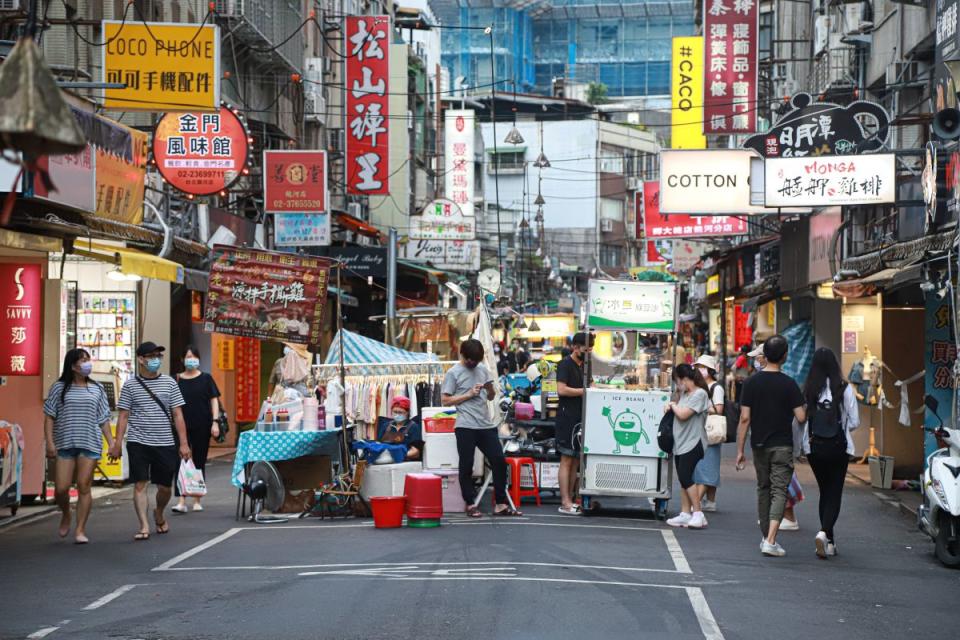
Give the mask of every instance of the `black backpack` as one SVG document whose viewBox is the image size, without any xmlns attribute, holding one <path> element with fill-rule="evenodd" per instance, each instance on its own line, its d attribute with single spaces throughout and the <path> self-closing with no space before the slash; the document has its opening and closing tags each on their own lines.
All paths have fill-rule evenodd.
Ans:
<svg viewBox="0 0 960 640">
<path fill-rule="evenodd" d="M 670 409 L 662 418 L 659 425 L 657 435 L 657 443 L 660 450 L 669 455 L 673 454 L 674 442 L 673 428 L 674 414 Z"/>
<path fill-rule="evenodd" d="M 726 421 L 726 430 L 727 434 L 725 443 L 735 443 L 737 438 L 737 433 L 739 422 L 739 417 L 735 403 L 726 401 L 726 396 L 724 396 L 723 410 L 722 414 Z M 721 384 L 716 382 L 709 388 L 710 401 L 713 405 L 713 395 L 714 389 Z"/>
<path fill-rule="evenodd" d="M 842 396 L 845 390 L 845 384 L 841 388 L 841 397 L 839 402 L 834 403 L 835 399 L 818 402 L 808 418 L 809 422 L 809 434 L 811 439 L 830 440 L 839 440 L 844 434 L 841 417 Z"/>
</svg>

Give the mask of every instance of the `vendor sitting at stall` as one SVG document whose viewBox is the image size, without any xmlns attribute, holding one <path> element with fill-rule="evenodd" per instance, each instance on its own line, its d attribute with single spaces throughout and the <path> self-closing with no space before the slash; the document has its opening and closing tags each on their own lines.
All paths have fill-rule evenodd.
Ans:
<svg viewBox="0 0 960 640">
<path fill-rule="evenodd" d="M 411 403 L 407 397 L 401 396 L 395 396 L 391 403 L 392 418 L 388 417 L 382 417 L 378 419 L 377 430 L 377 438 L 379 442 L 390 444 L 402 444 L 407 446 L 406 460 L 420 460 L 424 445 L 421 426 L 419 418 L 409 418 Z"/>
</svg>

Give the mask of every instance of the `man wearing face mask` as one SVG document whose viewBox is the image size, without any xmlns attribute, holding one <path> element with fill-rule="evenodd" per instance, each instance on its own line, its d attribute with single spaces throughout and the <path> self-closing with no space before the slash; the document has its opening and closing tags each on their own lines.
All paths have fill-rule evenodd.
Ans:
<svg viewBox="0 0 960 640">
<path fill-rule="evenodd" d="M 139 373 L 123 385 L 118 403 L 119 415 L 116 439 L 110 453 L 111 457 L 119 457 L 124 436 L 128 429 L 127 446 L 131 479 L 135 482 L 134 505 L 140 527 L 133 539 L 139 541 L 148 540 L 150 536 L 147 487 L 151 483 L 157 486 L 154 520 L 157 534 L 166 534 L 170 529 L 163 512 L 171 497 L 173 481 L 178 471 L 180 459 L 191 459 L 182 407 L 185 403 L 177 382 L 173 378 L 160 373 L 165 348 L 149 341 L 140 345 L 136 351 Z"/>
<path fill-rule="evenodd" d="M 419 419 L 410 417 L 411 402 L 409 398 L 402 396 L 395 396 L 391 402 L 392 420 L 388 418 L 380 418 L 378 428 L 378 440 L 383 443 L 394 444 L 403 444 L 407 446 L 406 459 L 415 461 L 421 459 L 424 443 Z"/>
<path fill-rule="evenodd" d="M 561 500 L 560 513 L 567 515 L 578 515 L 580 511 L 573 498 L 576 490 L 579 453 L 577 444 L 574 440 L 574 429 L 582 420 L 584 389 L 584 365 L 586 356 L 592 348 L 592 337 L 582 332 L 574 335 L 571 342 L 571 354 L 563 359 L 557 367 L 557 391 L 559 398 L 559 403 L 556 421 L 556 447 L 561 456 L 559 472 L 559 480 Z"/>
</svg>

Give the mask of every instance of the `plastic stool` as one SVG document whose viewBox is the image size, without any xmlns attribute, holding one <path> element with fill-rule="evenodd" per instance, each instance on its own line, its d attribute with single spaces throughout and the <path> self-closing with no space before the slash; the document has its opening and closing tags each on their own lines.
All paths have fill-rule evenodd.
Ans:
<svg viewBox="0 0 960 640">
<path fill-rule="evenodd" d="M 536 470 L 536 464 L 533 458 L 527 457 L 506 457 L 505 461 L 508 467 L 508 471 L 510 483 L 509 491 L 515 507 L 519 508 L 521 501 L 523 497 L 534 497 L 537 507 L 541 505 L 539 486 Z M 530 468 L 533 486 L 533 489 L 525 489 L 521 488 L 521 469 L 526 466 Z"/>
</svg>

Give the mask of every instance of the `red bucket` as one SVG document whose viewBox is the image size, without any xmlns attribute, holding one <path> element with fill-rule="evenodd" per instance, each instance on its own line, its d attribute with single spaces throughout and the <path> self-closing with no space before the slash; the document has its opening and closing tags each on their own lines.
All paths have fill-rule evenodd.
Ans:
<svg viewBox="0 0 960 640">
<path fill-rule="evenodd" d="M 399 496 L 393 497 L 387 496 L 385 497 L 373 497 L 369 498 L 373 515 L 375 528 L 398 528 L 402 526 L 406 503 L 406 496 Z"/>
</svg>

